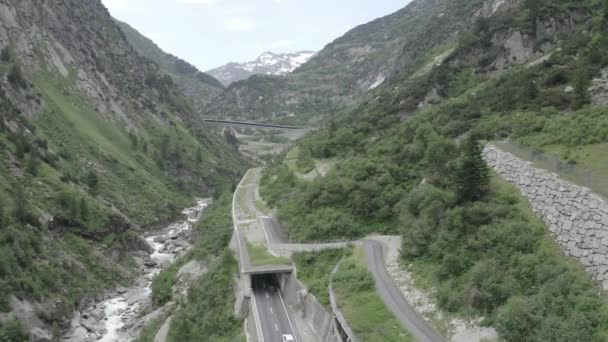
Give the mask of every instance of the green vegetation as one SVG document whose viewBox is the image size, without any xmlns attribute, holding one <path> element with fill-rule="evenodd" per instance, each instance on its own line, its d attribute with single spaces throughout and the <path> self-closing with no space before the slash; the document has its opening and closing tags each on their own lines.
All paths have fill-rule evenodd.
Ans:
<svg viewBox="0 0 608 342">
<path fill-rule="evenodd" d="M 168 314 L 173 316 L 168 340 L 177 342 L 184 341 L 245 341 L 242 329 L 242 321 L 232 315 L 235 298 L 232 285 L 234 273 L 238 272 L 237 264 L 228 247 L 233 230 L 231 211 L 231 192 L 225 192 L 220 196 L 206 209 L 202 219 L 196 226 L 195 243 L 193 251 L 181 259 L 175 264 L 182 265 L 195 258 L 208 265 L 208 272 L 193 283 L 185 298 L 178 300 L 176 307 L 170 308 Z M 176 281 L 176 273 L 181 266 L 171 266 L 160 273 L 154 281 L 152 289 L 155 305 L 161 305 L 172 298 L 170 289 Z M 139 337 L 138 342 L 151 342 L 165 318 L 154 321 L 146 326 Z"/>
<path fill-rule="evenodd" d="M 242 321 L 235 318 L 232 313 L 234 308 L 233 274 L 238 272 L 237 263 L 230 251 L 226 249 L 221 254 L 210 266 L 208 273 L 190 288 L 182 306 L 175 312 L 169 335 L 169 341 L 223 341 L 227 342 L 238 341 L 245 341 L 242 325 Z"/>
<path fill-rule="evenodd" d="M 128 41 L 137 53 L 155 63 L 167 73 L 175 83 L 187 97 L 180 96 L 171 100 L 177 107 L 190 106 L 191 103 L 197 109 L 220 93 L 224 87 L 220 82 L 211 76 L 198 70 L 198 69 L 189 63 L 175 56 L 165 52 L 152 41 L 127 24 L 119 21 L 116 21 Z"/>
<path fill-rule="evenodd" d="M 333 269 L 342 258 L 350 252 L 347 250 L 335 249 L 337 250 L 326 250 L 318 252 L 305 252 L 294 254 L 293 259 L 297 268 L 297 277 L 317 299 L 323 305 L 329 309 L 330 303 L 328 290 L 329 286 L 329 280 Z"/>
<path fill-rule="evenodd" d="M 132 277 L 133 263 L 127 252 L 140 247 L 139 229 L 168 222 L 178 215 L 181 208 L 191 205 L 193 197 L 229 189 L 244 166 L 236 153 L 211 134 L 187 127 L 182 118 L 167 106 L 163 112 L 164 120 L 152 115 L 135 115 L 119 118 L 101 114 L 92 101 L 75 87 L 75 70 L 70 70 L 70 77 L 64 78 L 43 67 L 35 71 L 18 67 L 9 49 L 0 53 L 0 70 L 10 74 L 10 84 L 0 85 L 0 268 L 0 312 L 10 311 L 10 298 L 14 296 L 34 302 L 54 303 L 38 316 L 50 326 L 61 326 L 83 298 L 120 284 L 126 285 Z M 20 114 L 30 104 L 35 116 Z M 161 295 L 156 302 L 168 301 L 167 295 Z M 12 97 L 16 91 L 24 95 L 17 98 Z M 170 280 L 160 287 L 169 288 Z"/>
<path fill-rule="evenodd" d="M 291 260 L 287 258 L 280 257 L 276 257 L 270 254 L 268 250 L 266 245 L 256 245 L 248 243 L 247 246 L 252 266 L 278 265 L 291 265 Z"/>
<path fill-rule="evenodd" d="M 135 341 L 138 342 L 149 342 L 153 341 L 157 333 L 164 323 L 168 317 L 168 315 L 164 314 L 155 318 L 151 321 L 146 324 L 142 329 L 139 335 Z"/>
<path fill-rule="evenodd" d="M 168 267 L 166 268 L 154 278 L 151 288 L 152 292 L 152 301 L 154 306 L 161 306 L 167 303 L 172 299 L 173 291 L 173 287 L 177 280 L 177 274 L 180 268 L 184 265 L 188 258 L 180 258 L 178 261 L 174 262 Z"/>
<path fill-rule="evenodd" d="M 336 300 L 339 306 L 357 337 L 364 341 L 414 341 L 413 337 L 403 328 L 394 316 L 386 307 L 376 291 L 373 276 L 367 271 L 363 248 L 355 248 L 353 253 L 341 263 L 339 270 L 334 277 L 333 286 L 336 296 Z"/>
<path fill-rule="evenodd" d="M 564 255 L 516 190 L 497 180 L 482 164 L 478 139 L 495 140 L 508 137 L 520 143 L 562 155 L 565 160 L 602 170 L 605 160 L 597 150 L 608 143 L 605 107 L 592 105 L 587 89 L 592 76 L 607 65 L 608 41 L 603 33 L 608 24 L 606 13 L 608 4 L 589 1 L 537 1 L 535 5 L 522 11 L 506 12 L 476 24 L 471 32 L 464 32 L 444 63 L 410 80 L 416 70 L 405 68 L 387 87 L 376 92 L 377 96 L 346 115 L 340 116 L 312 135 L 299 142 L 299 147 L 310 149 L 313 158 L 335 158 L 341 161 L 325 176 L 307 182 L 295 176 L 295 168 L 286 166 L 283 156 L 272 162 L 263 176 L 261 192 L 270 205 L 278 207 L 278 213 L 291 238 L 302 241 L 358 238 L 372 232 L 401 234 L 403 238 L 403 261 L 412 265 L 419 282 L 433 288 L 441 308 L 458 315 L 484 318 L 483 324 L 492 324 L 504 341 L 603 341 L 608 338 L 607 303 L 581 266 Z M 572 32 L 562 36 L 561 50 L 556 50 L 541 63 L 513 67 L 491 78 L 484 77 L 501 53 L 501 47 L 493 45 L 493 36 L 512 28 L 533 34 L 535 18 L 569 16 L 578 10 L 593 16 L 593 20 L 578 21 Z M 440 102 L 421 108 L 417 107 L 433 89 L 441 96 Z M 404 115 L 415 111 L 416 115 L 403 120 Z M 569 84 L 576 90 L 564 91 Z"/>
<path fill-rule="evenodd" d="M 8 342 L 25 341 L 29 340 L 29 336 L 24 329 L 23 325 L 19 320 L 14 319 L 4 322 L 0 322 L 0 342 Z"/>
</svg>

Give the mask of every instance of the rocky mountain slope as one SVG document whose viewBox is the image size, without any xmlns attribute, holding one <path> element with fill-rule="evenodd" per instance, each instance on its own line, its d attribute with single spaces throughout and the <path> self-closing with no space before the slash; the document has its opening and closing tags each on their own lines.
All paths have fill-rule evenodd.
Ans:
<svg viewBox="0 0 608 342">
<path fill-rule="evenodd" d="M 331 117 L 337 112 L 347 109 L 364 99 L 375 89 L 396 74 L 413 69 L 419 63 L 424 63 L 425 59 L 445 57 L 453 47 L 460 31 L 472 26 L 477 18 L 505 11 L 514 6 L 515 1 L 498 1 L 492 7 L 483 1 L 469 1 L 417 0 L 398 12 L 355 28 L 328 45 L 306 64 L 287 77 L 253 77 L 245 81 L 233 84 L 206 109 L 207 114 L 216 116 L 229 115 L 252 119 L 262 119 L 289 122 L 303 122 Z M 425 62 L 431 64 L 431 59 Z"/>
<path fill-rule="evenodd" d="M 214 98 L 221 93 L 224 87 L 219 81 L 212 76 L 202 72 L 189 63 L 177 57 L 165 52 L 152 41 L 127 24 L 119 21 L 117 21 L 127 39 L 138 53 L 142 56 L 156 63 L 165 72 L 170 75 L 183 94 L 187 96 L 196 112 L 200 112 L 203 106 L 209 103 Z"/>
<path fill-rule="evenodd" d="M 212 194 L 232 185 L 245 165 L 236 152 L 201 125 L 189 102 L 170 77 L 159 65 L 139 55 L 127 40 L 123 32 L 99 0 L 53 0 L 42 2 L 31 0 L 1 0 L 0 5 L 0 218 L 0 333 L 3 340 L 26 340 L 23 334 L 29 330 L 35 340 L 44 341 L 59 335 L 68 316 L 82 304 L 116 283 L 126 284 L 132 276 L 133 260 L 128 252 L 148 249 L 139 236 L 142 231 L 174 219 L 181 209 L 193 203 L 193 197 Z"/>
<path fill-rule="evenodd" d="M 292 53 L 280 53 L 266 52 L 259 56 L 256 60 L 245 63 L 229 63 L 225 65 L 208 71 L 208 73 L 216 78 L 226 86 L 238 81 L 244 80 L 253 75 L 259 74 L 264 75 L 285 75 L 295 70 L 312 58 L 316 53 L 309 51 L 303 51 Z"/>
<path fill-rule="evenodd" d="M 608 3 L 592 1 L 494 0 L 490 1 L 415 1 L 400 14 L 418 12 L 420 23 L 409 29 L 419 38 L 411 37 L 396 44 L 404 47 L 393 51 L 386 78 L 359 105 L 344 113 L 332 113 L 333 120 L 302 141 L 288 156 L 289 160 L 275 162 L 264 178 L 261 193 L 272 205 L 276 205 L 283 225 L 294 240 L 311 241 L 359 238 L 373 233 L 402 235 L 402 261 L 421 284 L 430 284 L 439 307 L 452 314 L 464 314 L 466 319 L 475 320 L 482 316 L 482 324 L 494 327 L 503 341 L 605 341 L 608 331 L 604 321 L 608 302 L 592 276 L 606 271 L 595 271 L 595 258 L 578 261 L 572 257 L 588 256 L 579 250 L 601 246 L 590 237 L 605 236 L 597 230 L 599 216 L 579 215 L 582 207 L 570 199 L 551 206 L 546 224 L 534 214 L 521 192 L 490 171 L 482 158 L 482 143 L 508 138 L 537 150 L 531 154 L 540 165 L 562 159 L 559 171 L 571 177 L 576 171 L 587 176 L 598 174 L 603 181 L 608 175 L 608 109 L 605 104 L 608 42 Z M 369 47 L 391 37 L 390 29 L 409 24 L 406 15 L 392 21 L 387 18 L 351 31 L 348 42 L 357 45 L 356 31 Z M 560 234 L 565 235 L 572 227 L 586 239 L 555 237 L 547 232 L 557 230 L 556 216 L 568 213 L 569 222 Z M 530 172 L 518 179 L 536 196 L 560 199 L 559 195 L 531 185 Z M 333 54 L 326 56 L 323 51 L 295 74 L 305 74 L 321 67 L 314 62 L 318 58 L 330 67 Z M 324 177 L 298 177 L 319 165 L 334 165 Z M 555 187 L 552 176 L 545 180 L 545 188 Z M 245 91 L 233 85 L 232 92 Z M 284 85 L 294 80 L 282 79 Z M 583 218 L 576 224 L 569 220 Z M 588 190 L 576 194 L 581 198 Z"/>
</svg>

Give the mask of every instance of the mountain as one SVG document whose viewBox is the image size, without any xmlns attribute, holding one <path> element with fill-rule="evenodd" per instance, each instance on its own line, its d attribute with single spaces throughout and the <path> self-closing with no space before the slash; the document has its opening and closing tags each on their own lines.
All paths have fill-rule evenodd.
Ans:
<svg viewBox="0 0 608 342">
<path fill-rule="evenodd" d="M 195 111 L 200 112 L 201 108 L 222 92 L 224 86 L 214 77 L 200 71 L 195 67 L 189 63 L 175 56 L 165 52 L 152 41 L 127 24 L 117 20 L 118 24 L 124 33 L 129 42 L 140 55 L 154 62 L 165 72 L 170 75 L 181 91 L 191 102 Z"/>
<path fill-rule="evenodd" d="M 605 251 L 596 235 L 594 217 L 584 217 L 574 228 L 596 238 L 582 241 L 563 237 L 571 224 L 554 225 L 553 210 L 570 214 L 580 197 L 546 205 L 551 213 L 542 220 L 519 190 L 491 171 L 482 158 L 483 144 L 508 138 L 516 143 L 502 143 L 516 153 L 526 156 L 540 169 L 557 163 L 564 179 L 576 172 L 599 175 L 598 188 L 607 176 L 608 112 L 606 101 L 608 78 L 608 2 L 564 0 L 489 1 L 419 0 L 393 15 L 359 27 L 334 42 L 292 75 L 282 78 L 266 78 L 237 83 L 227 89 L 222 106 L 234 106 L 229 113 L 261 119 L 281 119 L 280 110 L 291 111 L 304 122 L 310 122 L 314 107 L 327 121 L 267 171 L 260 192 L 270 205 L 278 207 L 278 215 L 291 240 L 310 241 L 357 239 L 377 233 L 401 235 L 401 260 L 416 281 L 429 287 L 436 304 L 445 312 L 464 313 L 467 320 L 482 318 L 482 325 L 494 327 L 501 341 L 605 341 L 608 331 L 604 323 L 608 302 L 598 283 L 607 278 L 591 266 L 590 258 L 567 251 L 566 244 L 583 249 L 597 245 L 603 261 Z M 300 101 L 314 99 L 313 90 L 324 89 L 330 98 L 328 84 L 338 84 L 347 79 L 352 86 L 328 102 L 311 103 L 311 108 L 293 107 Z M 506 178 L 538 193 L 542 201 L 558 197 L 548 193 L 553 181 L 531 187 L 528 177 Z M 326 110 L 336 108 L 334 100 L 351 99 L 341 112 Z M 267 99 L 255 103 L 258 111 L 248 110 L 255 99 Z M 327 173 L 308 172 L 316 166 Z M 506 158 L 499 162 L 509 168 Z M 571 217 L 580 217 L 577 208 Z M 306 88 L 293 88 L 298 82 Z"/>
<path fill-rule="evenodd" d="M 205 110 L 207 115 L 301 123 L 314 122 L 327 119 L 367 99 L 372 91 L 397 73 L 409 70 L 422 60 L 425 54 L 436 52 L 443 54 L 449 53 L 458 36 L 459 32 L 472 26 L 477 18 L 505 11 L 513 7 L 516 1 L 503 1 L 495 2 L 493 8 L 481 1 L 464 1 L 448 2 L 441 0 L 413 1 L 400 11 L 357 27 L 329 44 L 307 63 L 293 73 L 283 77 L 269 76 L 255 76 L 243 81 L 232 84 Z"/>
<path fill-rule="evenodd" d="M 303 51 L 292 53 L 280 53 L 266 52 L 259 56 L 256 60 L 245 63 L 229 63 L 223 66 L 208 71 L 208 73 L 216 78 L 226 86 L 238 81 L 246 79 L 253 75 L 285 75 L 295 70 L 312 58 L 316 53 L 309 51 Z"/>
<path fill-rule="evenodd" d="M 200 119 L 171 76 L 155 62 L 141 56 L 131 45 L 120 28 L 99 0 L 5 0 L 0 3 L 0 254 L 0 339 L 26 341 L 10 318 L 17 317 L 36 341 L 51 340 L 51 331 L 58 333 L 75 308 L 119 283 L 127 284 L 136 266 L 132 252 L 149 249 L 140 236 L 143 231 L 172 220 L 197 197 L 209 196 L 229 188 L 248 165 L 235 151 L 200 123 Z M 201 75 L 201 84 L 213 86 L 213 79 Z"/>
</svg>

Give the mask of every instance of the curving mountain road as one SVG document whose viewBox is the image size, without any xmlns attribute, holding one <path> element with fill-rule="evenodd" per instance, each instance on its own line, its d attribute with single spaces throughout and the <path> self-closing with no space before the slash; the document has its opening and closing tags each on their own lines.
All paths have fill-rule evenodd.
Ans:
<svg viewBox="0 0 608 342">
<path fill-rule="evenodd" d="M 443 337 L 411 307 L 400 291 L 394 283 L 386 268 L 382 245 L 379 241 L 365 240 L 363 242 L 367 258 L 369 271 L 372 273 L 375 280 L 377 291 L 383 300 L 385 304 L 401 323 L 414 337 L 418 341 L 427 342 L 441 342 L 445 341 Z"/>
</svg>

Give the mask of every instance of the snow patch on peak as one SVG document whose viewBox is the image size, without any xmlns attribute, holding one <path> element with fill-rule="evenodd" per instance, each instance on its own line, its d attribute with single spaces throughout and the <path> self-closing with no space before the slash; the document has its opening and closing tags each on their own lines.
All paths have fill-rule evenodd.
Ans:
<svg viewBox="0 0 608 342">
<path fill-rule="evenodd" d="M 311 51 L 303 51 L 292 53 L 280 53 L 266 52 L 262 54 L 254 61 L 243 63 L 230 63 L 219 68 L 208 71 L 208 73 L 216 78 L 226 85 L 241 80 L 245 79 L 255 74 L 276 75 L 285 75 L 295 70 L 315 56 L 316 53 Z"/>
</svg>

